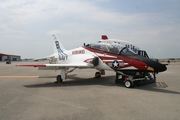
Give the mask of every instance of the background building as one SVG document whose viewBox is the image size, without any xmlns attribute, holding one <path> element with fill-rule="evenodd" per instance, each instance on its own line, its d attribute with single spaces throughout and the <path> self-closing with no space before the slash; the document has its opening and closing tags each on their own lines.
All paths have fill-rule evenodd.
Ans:
<svg viewBox="0 0 180 120">
<path fill-rule="evenodd" d="M 11 61 L 20 61 L 21 60 L 21 56 L 16 55 L 12 55 L 8 54 L 0 53 L 0 61 L 6 61 L 8 59 Z"/>
</svg>

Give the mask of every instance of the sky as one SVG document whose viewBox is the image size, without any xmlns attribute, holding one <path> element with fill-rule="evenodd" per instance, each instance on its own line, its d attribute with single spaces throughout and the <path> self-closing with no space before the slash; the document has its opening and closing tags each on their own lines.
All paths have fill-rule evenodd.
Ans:
<svg viewBox="0 0 180 120">
<path fill-rule="evenodd" d="M 146 51 L 151 58 L 180 58 L 180 11 L 180 0 L 0 0 L 0 53 L 19 55 L 23 58 L 37 58 L 47 56 L 53 54 L 53 41 L 52 34 L 56 34 L 63 45 L 67 50 L 79 47 L 83 45 L 83 43 L 97 43 L 97 41 L 101 39 L 101 35 L 106 35 L 110 38 L 115 39 L 120 39 L 128 41 L 136 45 L 141 49 Z"/>
</svg>

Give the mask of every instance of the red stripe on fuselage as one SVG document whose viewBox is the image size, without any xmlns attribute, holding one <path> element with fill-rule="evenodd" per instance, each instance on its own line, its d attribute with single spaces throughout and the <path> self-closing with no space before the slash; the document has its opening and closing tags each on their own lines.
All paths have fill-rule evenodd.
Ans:
<svg viewBox="0 0 180 120">
<path fill-rule="evenodd" d="M 97 56 L 102 60 L 113 60 L 111 61 L 117 60 L 121 60 L 125 63 L 127 63 L 129 64 L 124 67 L 126 67 L 133 66 L 137 68 L 139 70 L 147 70 L 148 65 L 146 63 L 139 60 L 134 59 L 130 58 L 127 56 L 123 56 L 118 54 L 114 54 L 112 53 L 99 50 L 84 46 L 85 49 L 90 51 L 96 53 L 102 54 L 102 56 Z M 103 55 L 104 53 L 104 57 Z M 113 57 L 110 57 L 111 56 Z"/>
</svg>

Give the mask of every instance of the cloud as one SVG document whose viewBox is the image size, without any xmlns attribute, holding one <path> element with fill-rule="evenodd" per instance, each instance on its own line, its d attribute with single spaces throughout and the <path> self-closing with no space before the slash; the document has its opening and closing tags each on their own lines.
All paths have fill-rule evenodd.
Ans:
<svg viewBox="0 0 180 120">
<path fill-rule="evenodd" d="M 180 24 L 178 20 L 179 20 L 175 13 L 151 12 L 137 12 L 130 13 L 111 8 L 103 7 L 103 5 L 111 3 L 111 0 L 91 0 L 93 1 L 85 0 L 55 0 L 51 1 L 47 0 L 30 0 L 26 1 L 18 0 L 12 0 L 4 1 L 0 1 L 0 34 L 1 44 L 5 45 L 9 41 L 16 41 L 21 42 L 21 49 L 31 49 L 28 54 L 22 51 L 18 50 L 13 46 L 14 51 L 23 55 L 23 56 L 27 56 L 36 57 L 40 56 L 39 54 L 33 55 L 38 49 L 39 44 L 43 44 L 47 49 L 42 51 L 42 55 L 46 56 L 49 52 L 51 48 L 47 47 L 52 42 L 48 39 L 51 39 L 51 34 L 54 33 L 58 35 L 59 39 L 63 40 L 62 43 L 70 49 L 75 47 L 80 46 L 85 42 L 97 42 L 102 34 L 106 34 L 111 38 L 125 39 L 133 43 L 154 53 L 149 46 L 153 46 L 157 48 L 156 53 L 158 48 L 165 50 L 165 48 L 157 46 L 159 45 L 172 43 L 172 40 L 176 41 L 179 45 L 179 28 Z M 9 51 L 1 47 L 1 51 L 11 52 L 9 49 Z M 98 6 L 97 3 L 103 3 L 101 7 Z M 16 46 L 20 47 L 20 43 Z"/>
<path fill-rule="evenodd" d="M 5 25 L 20 24 L 25 24 L 33 21 L 47 19 L 53 17 L 61 17 L 61 18 L 70 16 L 75 18 L 76 19 L 84 19 L 90 21 L 100 22 L 110 24 L 123 24 L 131 22 L 133 20 L 137 21 L 135 20 L 139 17 L 141 17 L 141 15 L 127 15 L 127 14 L 111 12 L 105 9 L 101 9 L 93 5 L 93 3 L 86 1 L 82 2 L 82 1 L 75 0 L 71 1 L 57 0 L 51 1 L 41 0 L 35 1 L 37 0 L 25 1 L 19 0 L 15 1 L 13 0 L 9 0 L 5 2 L 1 2 L 0 7 L 2 11 L 1 12 L 2 17 L 1 21 L 10 21 Z"/>
</svg>

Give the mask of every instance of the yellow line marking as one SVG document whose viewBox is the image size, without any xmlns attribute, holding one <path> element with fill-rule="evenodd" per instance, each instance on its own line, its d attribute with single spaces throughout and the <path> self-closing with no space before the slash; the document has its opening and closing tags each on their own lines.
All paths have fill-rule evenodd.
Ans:
<svg viewBox="0 0 180 120">
<path fill-rule="evenodd" d="M 40 76 L 0 76 L 0 78 L 38 78 Z"/>
</svg>

